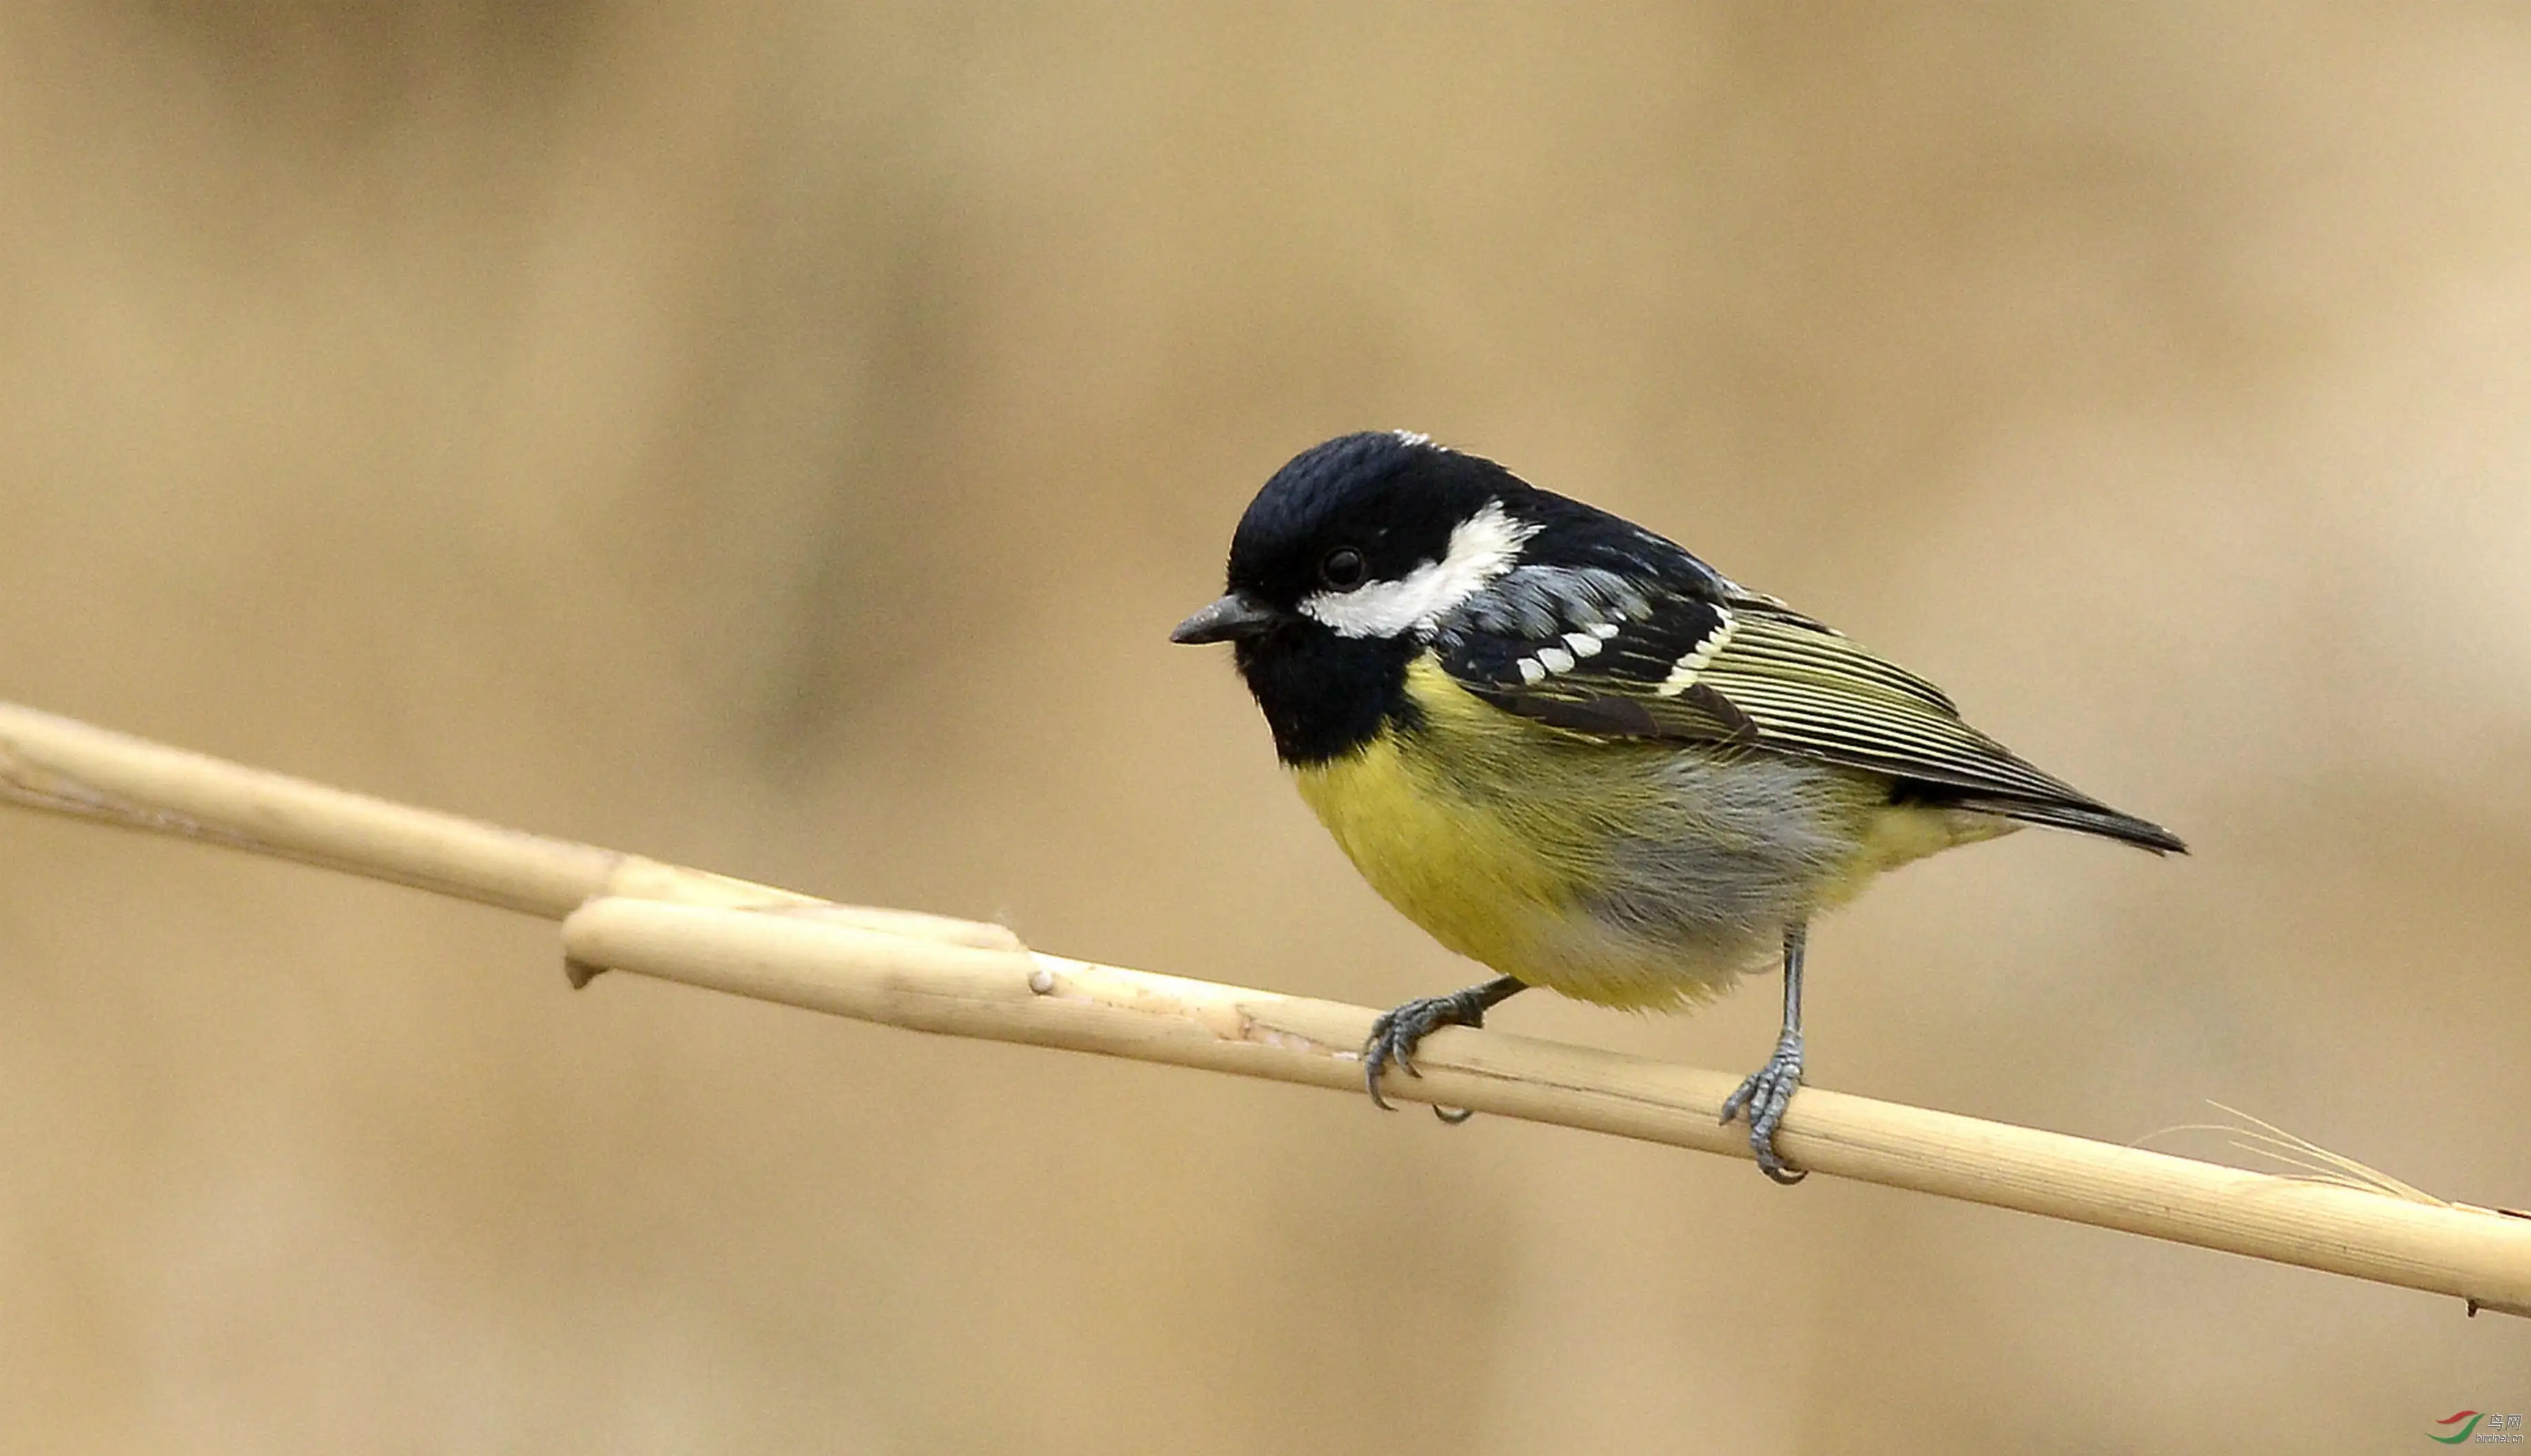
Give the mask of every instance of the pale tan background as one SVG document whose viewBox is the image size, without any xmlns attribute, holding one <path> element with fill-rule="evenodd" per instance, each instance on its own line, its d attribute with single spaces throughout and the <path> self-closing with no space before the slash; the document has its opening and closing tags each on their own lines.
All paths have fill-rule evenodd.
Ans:
<svg viewBox="0 0 2531 1456">
<path fill-rule="evenodd" d="M 132 3 L 0 11 L 0 695 L 314 777 L 837 895 L 1004 920 L 1046 948 L 1381 1004 L 1473 977 L 1370 897 L 1291 795 L 1222 653 L 1169 648 L 1165 629 L 1209 593 L 1238 509 L 1287 454 L 1340 428 L 1412 425 L 1643 520 L 1949 685 L 1983 724 L 2086 787 L 2190 836 L 2184 863 L 2036 833 L 1908 871 L 1816 937 L 1812 1067 L 1820 1084 L 2126 1141 L 2237 1104 L 2457 1199 L 2531 1201 L 2531 16 L 2520 9 L 1678 7 L 511 4 Z M 1788 1194 L 1737 1163 L 1486 1120 L 1454 1133 L 1325 1094 L 886 1032 L 619 978 L 568 993 L 547 925 L 310 871 L 16 814 L 0 818 L 0 1449 L 15 1451 L 2393 1451 L 2454 1408 L 2531 1408 L 2531 1326 L 2422 1297 L 1821 1179 Z M 1771 982 L 1688 1022 L 1517 1002 L 1500 1024 L 1743 1070 L 1772 1036 Z"/>
</svg>

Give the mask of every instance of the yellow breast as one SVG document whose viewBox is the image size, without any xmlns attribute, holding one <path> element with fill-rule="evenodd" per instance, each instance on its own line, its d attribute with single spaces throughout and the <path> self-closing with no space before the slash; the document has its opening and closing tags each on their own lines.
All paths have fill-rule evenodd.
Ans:
<svg viewBox="0 0 2531 1456">
<path fill-rule="evenodd" d="M 1534 941 L 1579 909 L 1579 867 L 1565 866 L 1523 836 L 1515 820 L 1491 807 L 1470 801 L 1436 774 L 1424 756 L 1405 754 L 1396 733 L 1384 732 L 1359 751 L 1329 762 L 1296 770 L 1299 793 L 1377 892 L 1451 950 L 1516 976 L 1534 960 Z"/>
<path fill-rule="evenodd" d="M 1409 668 L 1408 692 L 1423 719 L 1411 734 L 1390 727 L 1349 755 L 1295 770 L 1300 794 L 1377 892 L 1448 948 L 1520 980 L 1603 1004 L 1659 1009 L 1704 1000 L 1775 956 L 1786 925 L 1848 898 L 1878 871 L 1984 832 L 1942 813 L 1890 807 L 1887 781 L 1804 760 L 1576 735 L 1518 718 L 1471 697 L 1427 656 Z"/>
<path fill-rule="evenodd" d="M 1656 746 L 1593 741 L 1515 718 L 1466 694 L 1428 657 L 1410 668 L 1410 690 L 1425 719 L 1411 739 L 1391 728 L 1347 756 L 1296 770 L 1298 791 L 1375 890 L 1447 948 L 1510 976 L 1602 1004 L 1659 1008 L 1710 997 L 1769 947 L 1780 924 L 1704 944 L 1656 943 L 1617 931 L 1591 913 L 1591 893 L 1607 881 L 1609 846 L 1659 807 L 1663 792 L 1653 769 L 1669 752 Z"/>
</svg>

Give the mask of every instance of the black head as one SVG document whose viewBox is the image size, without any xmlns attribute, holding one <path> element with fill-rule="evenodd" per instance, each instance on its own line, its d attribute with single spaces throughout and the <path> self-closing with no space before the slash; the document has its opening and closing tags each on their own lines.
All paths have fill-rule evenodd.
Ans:
<svg viewBox="0 0 2531 1456">
<path fill-rule="evenodd" d="M 1434 616 L 1509 567 L 1561 500 L 1535 490 L 1491 461 L 1439 447 L 1415 434 L 1360 433 L 1329 440 L 1295 457 L 1266 482 L 1237 527 L 1229 557 L 1226 595 L 1187 619 L 1171 636 L 1178 643 L 1235 642 L 1236 661 L 1273 729 L 1279 756 L 1295 765 L 1326 760 L 1357 747 L 1389 722 L 1414 715 L 1404 691 L 1406 665 L 1421 651 Z"/>
<path fill-rule="evenodd" d="M 1418 435 L 1373 431 L 1339 437 L 1301 453 L 1270 477 L 1243 516 L 1230 547 L 1227 586 L 1285 611 L 1297 611 L 1313 595 L 1406 580 L 1419 568 L 1445 559 L 1454 532 L 1490 504 L 1514 509 L 1534 491 L 1494 462 L 1442 448 Z"/>
</svg>

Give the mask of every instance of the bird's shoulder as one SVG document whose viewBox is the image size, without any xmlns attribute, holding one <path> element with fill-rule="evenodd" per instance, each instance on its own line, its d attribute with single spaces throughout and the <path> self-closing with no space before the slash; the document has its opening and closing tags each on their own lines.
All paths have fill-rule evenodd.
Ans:
<svg viewBox="0 0 2531 1456">
<path fill-rule="evenodd" d="M 1568 732 L 1602 738 L 1737 745 L 1809 756 L 1908 781 L 2050 800 L 2078 795 L 1968 724 L 1943 690 L 1774 597 L 1741 587 L 1674 543 L 1612 517 L 1602 517 L 1550 540 L 1434 623 L 1430 649 L 1454 682 L 1498 709 Z"/>
</svg>

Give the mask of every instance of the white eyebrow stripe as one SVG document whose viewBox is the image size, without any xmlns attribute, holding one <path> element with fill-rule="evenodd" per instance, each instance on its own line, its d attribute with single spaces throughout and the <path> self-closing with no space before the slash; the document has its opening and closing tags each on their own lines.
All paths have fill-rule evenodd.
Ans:
<svg viewBox="0 0 2531 1456">
<path fill-rule="evenodd" d="M 1370 583 L 1349 591 L 1320 590 L 1300 599 L 1299 611 L 1347 638 L 1380 638 L 1429 633 L 1437 620 L 1512 568 L 1523 545 L 1540 528 L 1512 520 L 1499 501 L 1490 501 L 1452 531 L 1443 560 L 1421 565 L 1401 580 Z"/>
</svg>

